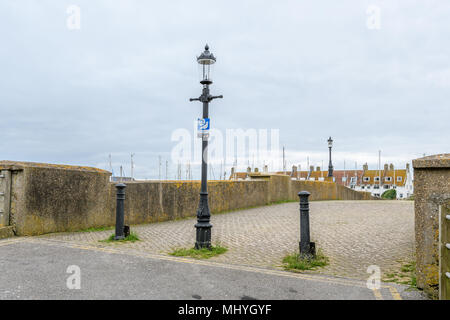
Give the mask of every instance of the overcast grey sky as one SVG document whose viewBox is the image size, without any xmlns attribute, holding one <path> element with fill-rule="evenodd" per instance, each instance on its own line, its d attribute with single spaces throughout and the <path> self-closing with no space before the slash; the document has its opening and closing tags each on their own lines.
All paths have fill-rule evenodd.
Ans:
<svg viewBox="0 0 450 320">
<path fill-rule="evenodd" d="M 315 165 L 327 164 L 327 138 L 331 135 L 335 142 L 335 168 L 342 168 L 344 159 L 349 168 L 367 161 L 372 169 L 377 167 L 378 150 L 382 150 L 382 162 L 393 162 L 398 166 L 422 155 L 449 152 L 450 88 L 450 1 L 359 1 L 193 1 L 71 0 L 2 0 L 0 4 L 0 53 L 1 159 L 86 165 L 109 169 L 108 154 L 112 154 L 114 169 L 123 164 L 129 173 L 129 153 L 135 152 L 136 176 L 143 178 L 158 178 L 158 154 L 168 160 L 172 148 L 171 133 L 178 128 L 192 129 L 192 121 L 201 115 L 201 103 L 187 101 L 202 91 L 198 81 L 196 58 L 207 41 L 217 58 L 211 94 L 223 94 L 225 99 L 212 102 L 210 110 L 213 127 L 222 130 L 229 128 L 280 128 L 280 144 L 286 146 L 288 165 L 306 163 L 306 156 Z M 69 4 L 80 7 L 81 30 L 70 30 L 67 26 Z M 380 30 L 367 27 L 369 5 L 380 7 Z M 176 174 L 173 163 L 169 174 Z"/>
</svg>

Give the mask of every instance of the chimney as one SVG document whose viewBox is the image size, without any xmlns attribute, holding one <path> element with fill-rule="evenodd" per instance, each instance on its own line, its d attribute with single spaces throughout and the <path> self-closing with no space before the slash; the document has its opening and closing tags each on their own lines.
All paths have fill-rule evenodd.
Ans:
<svg viewBox="0 0 450 320">
<path fill-rule="evenodd" d="M 363 166 L 363 170 L 364 172 L 368 170 L 368 165 L 366 162 Z"/>
<path fill-rule="evenodd" d="M 316 171 L 319 171 L 320 173 L 321 169 L 318 165 L 318 167 L 316 167 Z"/>
<path fill-rule="evenodd" d="M 251 167 L 248 167 L 247 169 L 247 173 L 251 173 Z"/>
<path fill-rule="evenodd" d="M 394 169 L 394 165 L 391 163 L 389 167 L 391 168 L 389 168 L 392 172 Z"/>
<path fill-rule="evenodd" d="M 408 162 L 406 165 L 406 171 L 409 172 L 410 166 Z"/>
<path fill-rule="evenodd" d="M 259 169 L 256 167 L 255 166 L 254 172 L 257 173 L 259 172 Z"/>
<path fill-rule="evenodd" d="M 231 175 L 234 175 L 235 171 L 235 169 L 233 166 L 231 169 Z"/>
<path fill-rule="evenodd" d="M 387 172 L 389 167 L 388 164 L 384 164 L 384 171 Z"/>
<path fill-rule="evenodd" d="M 264 172 L 267 173 L 268 171 L 268 165 L 264 165 Z"/>
<path fill-rule="evenodd" d="M 293 165 L 292 168 L 292 176 L 295 176 L 297 172 L 297 166 Z"/>
<path fill-rule="evenodd" d="M 310 172 L 313 172 L 314 170 L 314 166 L 310 166 Z"/>
</svg>

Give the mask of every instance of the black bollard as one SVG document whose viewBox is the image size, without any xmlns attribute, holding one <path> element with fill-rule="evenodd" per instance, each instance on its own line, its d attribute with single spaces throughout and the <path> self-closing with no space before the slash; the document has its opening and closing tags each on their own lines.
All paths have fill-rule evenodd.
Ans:
<svg viewBox="0 0 450 320">
<path fill-rule="evenodd" d="M 124 233 L 124 209 L 125 191 L 126 185 L 121 183 L 120 183 L 115 186 L 116 188 L 116 218 L 115 235 L 114 239 L 117 240 L 121 240 L 125 238 Z"/>
<path fill-rule="evenodd" d="M 309 213 L 309 202 L 308 198 L 310 195 L 310 193 L 306 191 L 302 191 L 298 193 L 300 200 L 300 240 L 299 247 L 300 251 L 300 256 L 310 258 L 315 256 L 315 243 L 310 241 L 310 236 Z"/>
</svg>

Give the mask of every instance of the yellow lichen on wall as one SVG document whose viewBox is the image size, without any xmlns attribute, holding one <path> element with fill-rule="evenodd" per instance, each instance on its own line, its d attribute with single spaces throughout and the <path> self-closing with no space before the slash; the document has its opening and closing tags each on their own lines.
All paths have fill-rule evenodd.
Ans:
<svg viewBox="0 0 450 320">
<path fill-rule="evenodd" d="M 435 264 L 427 264 L 429 265 L 425 265 L 423 271 L 424 269 L 425 282 L 428 288 L 438 288 L 439 284 L 439 266 Z M 427 292 L 434 298 L 438 298 L 437 295 L 437 290 L 428 290 Z"/>
</svg>

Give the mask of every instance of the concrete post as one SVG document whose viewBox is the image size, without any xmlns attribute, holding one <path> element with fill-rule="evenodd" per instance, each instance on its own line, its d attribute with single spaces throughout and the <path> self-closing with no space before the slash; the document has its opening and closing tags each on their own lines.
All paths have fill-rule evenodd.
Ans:
<svg viewBox="0 0 450 320">
<path fill-rule="evenodd" d="M 439 218 L 440 216 L 440 206 L 449 206 L 450 196 L 450 153 L 444 154 L 433 155 L 413 160 L 414 176 L 414 187 L 415 227 L 417 287 L 422 289 L 433 297 L 438 299 L 439 291 L 439 271 L 441 254 L 440 253 L 440 237 L 443 230 L 439 230 L 439 226 L 443 225 Z"/>
</svg>

